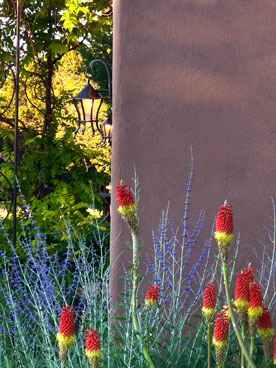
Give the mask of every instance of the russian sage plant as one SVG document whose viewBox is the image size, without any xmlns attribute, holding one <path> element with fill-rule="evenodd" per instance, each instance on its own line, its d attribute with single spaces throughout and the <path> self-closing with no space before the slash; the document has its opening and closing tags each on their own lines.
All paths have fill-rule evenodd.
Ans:
<svg viewBox="0 0 276 368">
<path fill-rule="evenodd" d="M 109 294 L 109 270 L 106 266 L 108 257 L 104 243 L 103 233 L 98 230 L 94 235 L 94 241 L 97 247 L 97 252 L 93 244 L 86 244 L 80 236 L 68 224 L 68 247 L 63 259 L 58 259 L 56 255 L 50 256 L 46 244 L 46 236 L 41 234 L 34 221 L 30 215 L 31 230 L 25 233 L 24 240 L 18 245 L 18 249 L 14 249 L 3 226 L 1 226 L 2 235 L 7 239 L 11 247 L 11 256 L 1 252 L 0 285 L 0 315 L 1 319 L 0 336 L 0 368 L 17 367 L 28 367 L 55 368 L 60 367 L 60 355 L 56 338 L 61 309 L 69 305 L 74 308 L 76 329 L 76 340 L 72 345 L 65 359 L 65 352 L 61 354 L 66 367 L 86 366 L 87 362 L 84 349 L 84 339 L 85 331 L 91 327 L 96 328 L 99 332 L 101 343 L 104 348 L 106 360 L 103 366 L 108 367 L 116 366 L 117 363 L 112 363 L 111 350 L 111 342 L 108 337 L 110 333 Z M 78 241 L 78 251 L 74 252 L 74 244 L 70 236 L 73 232 Z"/>
<path fill-rule="evenodd" d="M 122 265 L 124 287 L 120 306 L 122 313 L 118 316 L 109 295 L 109 255 L 104 244 L 105 240 L 99 222 L 93 236 L 94 244 L 86 244 L 81 235 L 67 223 L 67 250 L 61 258 L 48 252 L 47 236 L 41 233 L 34 220 L 29 206 L 25 204 L 24 210 L 27 216 L 28 227 L 21 229 L 22 239 L 14 249 L 4 226 L 0 223 L 0 236 L 4 237 L 11 250 L 0 254 L 0 366 L 4 368 L 46 368 L 74 367 L 121 368 L 143 368 L 147 367 L 170 368 L 210 367 L 217 361 L 222 367 L 227 356 L 227 367 L 246 366 L 245 357 L 252 366 L 244 350 L 240 354 L 233 329 L 221 310 L 226 300 L 230 300 L 229 289 L 224 291 L 225 275 L 230 284 L 235 273 L 235 261 L 238 251 L 239 237 L 232 257 L 227 257 L 225 238 L 216 233 L 216 239 L 220 242 L 222 262 L 227 263 L 227 274 L 224 265 L 221 270 L 219 257 L 210 252 L 214 228 L 205 242 L 200 237 L 205 215 L 205 211 L 200 211 L 196 222 L 192 224 L 189 214 L 192 189 L 193 161 L 191 157 L 190 170 L 183 207 L 184 213 L 178 228 L 169 220 L 169 210 L 163 212 L 158 228 L 152 232 L 153 247 L 152 254 L 144 254 L 140 261 L 141 240 L 138 236 L 139 217 L 138 196 L 138 178 L 134 176 L 132 198 L 129 190 L 122 183 L 119 187 L 119 211 L 128 225 L 132 239 L 133 260 L 130 268 L 128 263 Z M 273 201 L 272 227 L 266 227 L 271 247 L 263 245 L 262 254 L 256 251 L 260 264 L 259 281 L 267 308 L 262 308 L 262 315 L 252 328 L 257 328 L 258 334 L 250 339 L 251 354 L 258 364 L 270 364 L 260 351 L 262 344 L 268 357 L 271 340 L 271 323 L 268 311 L 275 305 L 275 277 L 276 215 Z M 241 322 L 245 298 L 244 289 L 240 287 L 246 270 L 243 271 L 236 286 L 234 305 Z M 212 315 L 215 309 L 220 311 L 215 326 L 213 338 L 218 349 L 216 353 L 210 349 L 210 331 L 213 327 Z M 248 310 L 256 308 L 258 286 L 249 289 L 254 296 L 248 302 Z M 216 225 L 216 232 L 231 234 L 230 224 L 226 229 Z M 147 270 L 142 276 L 139 272 L 139 260 Z M 213 297 L 213 282 L 218 296 L 215 308 Z M 212 293 L 206 296 L 203 292 L 206 285 Z M 246 343 L 246 333 L 241 330 L 241 339 Z M 203 307 L 207 320 L 201 314 L 203 296 Z M 230 317 L 232 312 L 230 303 L 227 312 Z M 74 326 L 72 320 L 74 310 Z"/>
<path fill-rule="evenodd" d="M 120 306 L 125 309 L 125 316 L 120 324 L 121 330 L 121 343 L 129 347 L 124 350 L 124 362 L 126 367 L 144 367 L 146 363 L 165 368 L 174 367 L 187 367 L 187 362 L 190 357 L 191 347 L 191 339 L 187 332 L 187 327 L 192 315 L 200 306 L 200 299 L 206 278 L 210 276 L 208 265 L 210 261 L 210 252 L 212 236 L 202 244 L 199 237 L 203 224 L 205 212 L 200 210 L 197 221 L 189 227 L 189 218 L 188 214 L 192 188 L 193 169 L 193 159 L 191 154 L 190 172 L 186 190 L 184 205 L 184 215 L 181 220 L 181 229 L 175 229 L 169 218 L 168 210 L 163 213 L 158 230 L 152 234 L 153 242 L 153 255 L 146 255 L 146 262 L 147 272 L 142 276 L 138 274 L 137 265 L 133 264 L 136 268 L 129 272 L 124 264 L 124 278 L 125 284 L 123 296 L 123 302 Z M 146 295 L 146 290 L 157 290 L 158 287 L 158 300 L 151 306 L 146 297 L 144 303 L 140 302 L 140 295 Z M 137 206 L 138 180 L 135 174 L 133 181 L 134 186 L 133 193 L 134 197 L 133 201 Z M 141 241 L 136 237 L 132 250 L 136 259 L 137 249 L 141 248 Z M 135 309 L 135 323 L 131 325 L 134 309 L 127 306 L 132 305 L 133 292 L 136 296 Z M 146 358 L 144 362 L 138 351 L 144 352 L 145 347 L 150 357 L 151 363 Z M 139 349 L 135 343 L 133 336 L 137 335 L 138 330 Z M 127 220 L 123 217 L 127 222 L 131 232 L 131 227 Z M 194 255 L 196 251 L 198 255 L 196 259 Z M 120 206 L 118 211 L 122 213 Z M 123 335 L 126 329 L 127 334 Z"/>
</svg>

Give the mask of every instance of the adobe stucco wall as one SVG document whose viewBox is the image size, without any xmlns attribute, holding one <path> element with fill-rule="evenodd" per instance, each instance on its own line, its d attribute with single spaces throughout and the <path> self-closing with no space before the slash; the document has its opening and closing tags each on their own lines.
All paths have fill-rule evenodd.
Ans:
<svg viewBox="0 0 276 368">
<path fill-rule="evenodd" d="M 193 148 L 195 167 L 190 215 L 194 221 L 200 209 L 206 210 L 206 226 L 201 241 L 205 240 L 209 233 L 219 205 L 226 199 L 233 205 L 235 234 L 241 231 L 240 265 L 253 261 L 253 247 L 258 245 L 257 239 L 266 240 L 263 227 L 272 211 L 270 195 L 276 196 L 276 0 L 114 0 L 113 128 L 112 189 L 121 179 L 130 184 L 134 166 L 140 180 L 142 217 L 140 229 L 141 237 L 145 242 L 144 254 L 152 249 L 151 232 L 158 224 L 162 209 L 166 208 L 169 200 L 172 220 L 180 225 L 179 219 L 183 216 L 183 206 L 190 156 L 190 144 Z M 112 279 L 111 290 L 114 297 L 120 292 L 119 276 L 122 272 L 122 261 L 126 265 L 131 256 L 130 252 L 124 249 L 125 241 L 129 239 L 127 226 L 119 219 L 114 189 L 112 195 L 111 249 Z"/>
</svg>

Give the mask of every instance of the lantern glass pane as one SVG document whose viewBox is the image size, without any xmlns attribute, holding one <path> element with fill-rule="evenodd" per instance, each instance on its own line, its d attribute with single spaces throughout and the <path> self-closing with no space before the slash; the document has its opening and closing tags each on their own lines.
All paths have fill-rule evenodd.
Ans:
<svg viewBox="0 0 276 368">
<path fill-rule="evenodd" d="M 96 121 L 97 119 L 97 113 L 100 107 L 102 99 L 82 99 L 82 102 L 85 115 L 85 121 L 88 122 Z"/>
<path fill-rule="evenodd" d="M 111 137 L 111 133 L 112 125 L 110 124 L 105 124 L 103 127 L 104 133 L 104 137 L 107 138 Z"/>
<path fill-rule="evenodd" d="M 97 118 L 97 111 L 98 113 L 101 106 L 102 100 L 101 98 L 99 99 L 94 99 L 93 115 L 93 119 L 95 122 L 98 118 L 99 120 L 99 115 Z"/>
<path fill-rule="evenodd" d="M 83 120 L 88 122 L 92 120 L 91 118 L 92 104 L 93 99 L 82 99 L 82 102 L 84 111 L 81 111 L 82 119 Z M 84 112 L 85 116 L 84 118 L 83 114 Z"/>
</svg>

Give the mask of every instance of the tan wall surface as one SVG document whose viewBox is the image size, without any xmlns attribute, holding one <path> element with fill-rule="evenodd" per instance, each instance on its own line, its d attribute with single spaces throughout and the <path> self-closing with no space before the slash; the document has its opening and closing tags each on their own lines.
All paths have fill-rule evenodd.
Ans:
<svg viewBox="0 0 276 368">
<path fill-rule="evenodd" d="M 144 254 L 152 249 L 151 232 L 158 224 L 162 209 L 166 208 L 169 200 L 172 221 L 177 225 L 181 225 L 180 219 L 183 215 L 185 184 L 188 178 L 190 157 L 190 144 L 193 148 L 195 169 L 190 214 L 193 222 L 201 209 L 206 210 L 206 226 L 199 247 L 209 234 L 219 205 L 226 199 L 233 205 L 235 234 L 241 231 L 241 247 L 240 264 L 246 265 L 253 257 L 253 246 L 258 246 L 257 239 L 266 240 L 263 225 L 272 213 L 271 196 L 276 196 L 276 20 L 276 0 L 114 0 L 113 127 L 112 188 L 122 179 L 130 185 L 134 164 L 140 181 L 142 214 L 140 228 L 141 238 L 145 241 Z M 113 265 L 111 287 L 113 297 L 120 292 L 119 276 L 122 272 L 122 261 L 126 265 L 131 256 L 129 251 L 124 250 L 125 240 L 129 239 L 127 227 L 117 213 L 114 189 L 112 195 L 112 216 L 111 261 Z"/>
</svg>

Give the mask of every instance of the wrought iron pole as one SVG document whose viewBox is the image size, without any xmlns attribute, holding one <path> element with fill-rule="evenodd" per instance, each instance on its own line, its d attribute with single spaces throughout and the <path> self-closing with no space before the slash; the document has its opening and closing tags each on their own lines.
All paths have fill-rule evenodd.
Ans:
<svg viewBox="0 0 276 368">
<path fill-rule="evenodd" d="M 20 19 L 21 15 L 20 4 L 20 0 L 17 0 L 16 3 L 16 65 L 15 88 L 15 115 L 14 138 L 14 161 L 13 184 L 13 246 L 16 247 L 16 234 L 17 216 L 16 212 L 17 206 L 17 179 L 18 149 L 18 123 L 19 101 L 19 77 L 20 55 Z"/>
</svg>

